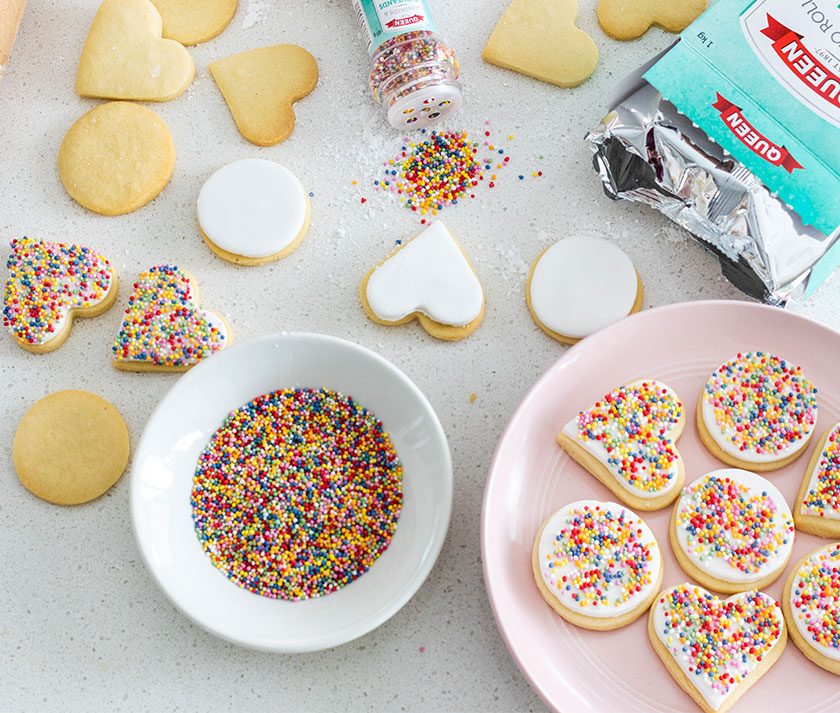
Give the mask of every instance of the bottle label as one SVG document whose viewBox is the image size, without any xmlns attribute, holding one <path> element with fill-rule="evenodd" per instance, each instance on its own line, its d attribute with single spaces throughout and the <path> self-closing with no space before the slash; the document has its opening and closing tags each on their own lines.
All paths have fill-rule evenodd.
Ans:
<svg viewBox="0 0 840 713">
<path fill-rule="evenodd" d="M 358 19 L 368 39 L 368 49 L 371 54 L 380 46 L 392 38 L 414 31 L 435 31 L 436 27 L 429 8 L 427 0 L 351 0 L 357 12 Z"/>
</svg>

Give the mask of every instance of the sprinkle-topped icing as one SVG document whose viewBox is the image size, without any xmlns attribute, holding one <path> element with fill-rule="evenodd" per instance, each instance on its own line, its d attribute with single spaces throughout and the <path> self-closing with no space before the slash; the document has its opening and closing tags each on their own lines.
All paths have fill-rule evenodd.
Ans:
<svg viewBox="0 0 840 713">
<path fill-rule="evenodd" d="M 775 600 L 763 593 L 754 591 L 736 595 L 726 600 L 721 600 L 703 589 L 689 584 L 681 584 L 663 593 L 654 604 L 653 627 L 659 639 L 694 686 L 713 710 L 718 710 L 759 664 L 779 643 L 785 630 L 785 626 L 781 608 Z"/>
<path fill-rule="evenodd" d="M 676 508 L 674 523 L 679 545 L 693 564 L 711 576 L 727 582 L 746 583 L 759 581 L 784 567 L 791 553 L 794 541 L 794 525 L 791 512 L 782 495 L 770 482 L 755 474 L 735 468 L 713 472 L 700 478 L 684 489 Z"/>
<path fill-rule="evenodd" d="M 603 462 L 624 488 L 641 497 L 656 497 L 670 490 L 676 482 L 680 459 L 672 437 L 684 414 L 683 406 L 673 391 L 663 383 L 655 381 L 641 381 L 614 389 L 590 409 L 582 412 L 564 427 L 564 433 L 576 441 Z"/>
<path fill-rule="evenodd" d="M 198 308 L 189 276 L 177 266 L 162 265 L 153 267 L 142 273 L 134 284 L 123 323 L 112 349 L 115 362 L 137 362 L 156 367 L 180 369 L 191 366 L 227 346 L 228 336 L 224 322 L 219 316 Z"/>
<path fill-rule="evenodd" d="M 802 368 L 766 352 L 751 352 L 737 355 L 714 372 L 705 386 L 702 403 L 702 420 L 711 437 L 724 452 L 741 461 L 760 463 L 774 462 L 790 457 L 804 448 L 813 432 L 817 419 L 817 388 L 802 374 Z"/>
<path fill-rule="evenodd" d="M 538 548 L 538 554 L 543 581 L 551 594 L 565 606 L 585 615 L 598 618 L 621 616 L 648 601 L 658 583 L 662 565 L 658 544 L 648 526 L 633 512 L 615 503 L 603 503 L 596 501 L 579 501 L 566 506 L 550 518 L 543 529 Z"/>
<path fill-rule="evenodd" d="M 840 661 L 840 544 L 832 544 L 815 552 L 802 563 L 793 578 L 789 601 L 795 626 L 806 642 L 819 653 L 836 661 Z"/>
<path fill-rule="evenodd" d="M 213 436 L 199 458 L 194 477 L 191 502 L 195 530 L 203 548 L 215 566 L 240 587 L 269 598 L 291 600 L 311 599 L 334 592 L 363 575 L 389 546 L 402 508 L 402 467 L 388 433 L 373 414 L 350 397 L 324 389 L 294 389 L 264 394 L 231 413 Z"/>
<path fill-rule="evenodd" d="M 832 428 L 827 437 L 819 458 L 813 470 L 805 497 L 800 507 L 803 514 L 835 520 L 840 519 L 840 441 L 840 422 Z"/>
<path fill-rule="evenodd" d="M 4 297 L 3 324 L 21 344 L 39 346 L 51 341 L 62 331 L 72 311 L 84 312 L 102 303 L 106 298 L 113 283 L 113 274 L 110 262 L 102 255 L 88 247 L 23 238 L 11 241 L 11 253 L 7 261 L 8 278 Z"/>
</svg>

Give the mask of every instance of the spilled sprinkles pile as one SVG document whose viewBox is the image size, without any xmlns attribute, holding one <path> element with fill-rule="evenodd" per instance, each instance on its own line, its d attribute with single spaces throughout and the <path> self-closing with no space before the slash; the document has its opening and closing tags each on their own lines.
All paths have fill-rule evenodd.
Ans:
<svg viewBox="0 0 840 713">
<path fill-rule="evenodd" d="M 364 574 L 389 546 L 402 508 L 402 468 L 392 442 L 379 420 L 350 397 L 324 389 L 281 390 L 258 397 L 230 414 L 199 457 L 194 477 L 191 501 L 195 530 L 203 548 L 217 568 L 239 587 L 269 598 L 297 601 L 331 594 Z"/>
<path fill-rule="evenodd" d="M 808 514 L 836 519 L 840 513 L 840 440 L 840 426 L 835 426 L 827 438 L 818 462 L 816 483 L 807 491 L 803 504 Z"/>
<path fill-rule="evenodd" d="M 840 654 L 840 545 L 835 544 L 822 549 L 807 559 L 797 572 L 793 584 L 790 603 L 800 629 L 804 631 L 812 644 L 819 648 L 827 649 L 826 654 L 836 659 Z"/>
</svg>

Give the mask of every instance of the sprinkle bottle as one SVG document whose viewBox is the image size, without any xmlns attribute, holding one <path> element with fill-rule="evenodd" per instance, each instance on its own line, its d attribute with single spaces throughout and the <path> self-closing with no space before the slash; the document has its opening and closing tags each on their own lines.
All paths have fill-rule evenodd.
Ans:
<svg viewBox="0 0 840 713">
<path fill-rule="evenodd" d="M 427 0 L 351 0 L 367 40 L 370 57 L 370 87 L 373 97 L 385 109 L 390 124 L 397 129 L 422 129 L 442 120 L 457 110 L 462 103 L 459 65 L 454 52 L 437 33 Z"/>
</svg>

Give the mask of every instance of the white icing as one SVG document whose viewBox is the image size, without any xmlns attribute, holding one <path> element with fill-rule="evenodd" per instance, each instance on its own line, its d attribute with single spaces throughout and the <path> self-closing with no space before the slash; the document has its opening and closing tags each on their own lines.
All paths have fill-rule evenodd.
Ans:
<svg viewBox="0 0 840 713">
<path fill-rule="evenodd" d="M 383 321 L 396 322 L 418 311 L 440 324 L 459 327 L 468 325 L 480 316 L 484 305 L 484 291 L 467 258 L 442 222 L 437 221 L 397 251 L 371 274 L 366 287 L 366 298 L 373 313 Z"/>
<path fill-rule="evenodd" d="M 792 514 L 784 498 L 774 485 L 762 477 L 748 471 L 732 468 L 715 471 L 703 476 L 684 488 L 676 508 L 675 528 L 678 542 L 683 552 L 696 567 L 714 578 L 737 584 L 747 584 L 761 580 L 785 566 L 793 547 L 795 535 L 792 529 Z M 689 533 L 685 524 L 680 524 L 679 517 L 682 512 L 692 509 L 692 495 L 703 482 L 714 476 L 729 479 L 748 488 L 753 496 L 765 492 L 776 508 L 774 531 L 784 535 L 786 541 L 769 557 L 767 562 L 754 573 L 746 573 L 730 565 L 724 557 L 702 556 L 689 544 Z"/>
<path fill-rule="evenodd" d="M 819 563 L 820 559 L 827 556 L 831 557 L 831 552 L 838 549 L 839 545 L 835 543 L 828 545 L 813 553 L 796 572 L 793 586 L 791 590 L 789 602 L 795 625 L 806 642 L 815 650 L 824 656 L 836 661 L 840 661 L 840 649 L 829 647 L 815 641 L 807 628 L 809 621 L 808 617 L 820 616 L 824 611 L 813 605 L 809 608 L 808 612 L 804 613 L 793 604 L 797 597 L 796 581 L 800 576 L 800 572 L 810 563 Z M 834 599 L 834 610 L 832 614 L 833 618 L 838 617 L 838 609 L 840 609 L 840 602 Z M 840 563 L 840 557 L 834 557 L 832 566 L 837 567 Z"/>
<path fill-rule="evenodd" d="M 563 427 L 562 432 L 595 457 L 605 466 L 614 477 L 616 482 L 624 489 L 635 496 L 646 499 L 656 498 L 672 491 L 677 486 L 678 462 L 674 463 L 668 471 L 672 476 L 666 487 L 658 491 L 648 491 L 629 483 L 620 475 L 617 467 L 608 462 L 609 456 L 606 448 L 600 441 L 590 440 L 585 440 L 579 437 L 578 420 L 580 416 L 577 415 Z M 634 386 L 645 382 L 656 385 L 661 389 L 666 391 L 679 403 L 679 399 L 674 391 L 664 383 L 653 380 L 636 381 L 628 386 Z M 616 430 L 620 431 L 620 427 L 616 424 Z"/>
<path fill-rule="evenodd" d="M 811 473 L 808 486 L 805 492 L 806 499 L 810 491 L 816 491 L 818 486 L 821 468 L 825 454 L 825 450 L 830 444 L 831 436 L 840 437 L 840 422 L 832 428 L 827 437 L 819 457 Z M 822 517 L 833 520 L 840 520 L 840 511 L 833 508 L 819 509 L 821 508 L 807 507 L 804 502 L 800 504 L 800 512 L 810 516 Z M 834 478 L 840 478 L 840 473 L 835 473 Z"/>
<path fill-rule="evenodd" d="M 672 587 L 664 592 L 654 603 L 653 616 L 654 627 L 659 639 L 672 655 L 678 666 L 699 692 L 712 710 L 718 710 L 729 697 L 738 689 L 738 685 L 733 685 L 725 695 L 713 688 L 707 676 L 703 675 L 698 675 L 692 670 L 692 660 L 685 650 L 685 645 L 674 637 L 668 637 L 665 633 L 665 607 L 661 600 L 678 587 Z M 759 663 L 748 660 L 744 662 L 739 659 L 735 662 L 751 673 Z M 773 607 L 779 628 L 784 629 L 784 619 L 780 607 Z M 724 601 L 735 601 L 748 598 L 749 592 L 735 595 Z M 773 602 L 772 598 L 762 592 L 755 593 L 769 602 Z M 767 653 L 773 650 L 778 643 L 778 638 Z M 706 590 L 696 587 L 700 593 L 707 594 Z"/>
<path fill-rule="evenodd" d="M 308 202 L 301 182 L 286 168 L 274 162 L 260 159 L 243 159 L 223 166 L 206 181 L 199 195 L 197 208 L 200 227 L 209 240 L 223 250 L 236 255 L 257 259 L 272 256 L 284 250 L 299 237 L 306 223 Z"/>
<path fill-rule="evenodd" d="M 662 567 L 661 554 L 655 537 L 645 522 L 629 509 L 615 503 L 590 500 L 583 500 L 569 504 L 553 515 L 547 522 L 541 533 L 538 550 L 542 578 L 549 591 L 567 607 L 593 618 L 618 617 L 636 608 L 650 596 L 657 585 Z M 623 601 L 621 587 L 617 579 L 603 590 L 607 600 L 607 606 L 596 606 L 572 599 L 574 589 L 566 590 L 565 585 L 558 586 L 558 581 L 565 575 L 570 577 L 578 575 L 582 572 L 571 562 L 562 567 L 558 566 L 548 567 L 548 561 L 559 566 L 559 560 L 551 556 L 555 549 L 556 538 L 566 525 L 570 514 L 575 510 L 580 510 L 588 506 L 593 509 L 598 506 L 603 512 L 609 511 L 616 516 L 626 512 L 627 522 L 632 524 L 633 529 L 642 529 L 641 542 L 651 547 L 652 558 L 649 563 L 650 581 L 641 587 L 640 591 Z M 622 570 L 614 569 L 610 574 L 617 574 Z"/>
<path fill-rule="evenodd" d="M 638 275 L 628 256 L 616 245 L 600 238 L 572 237 L 560 241 L 547 250 L 537 262 L 530 281 L 530 297 L 532 308 L 540 322 L 552 331 L 573 338 L 584 338 L 625 317 L 631 312 L 638 293 Z"/>
</svg>

